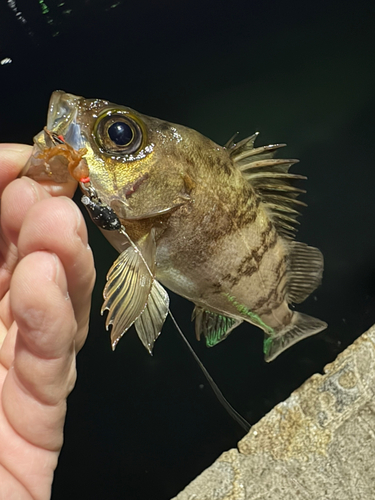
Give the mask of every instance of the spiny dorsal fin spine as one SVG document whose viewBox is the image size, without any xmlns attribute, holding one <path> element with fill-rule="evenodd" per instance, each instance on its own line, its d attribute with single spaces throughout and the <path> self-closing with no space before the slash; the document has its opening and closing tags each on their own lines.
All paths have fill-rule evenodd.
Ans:
<svg viewBox="0 0 375 500">
<path fill-rule="evenodd" d="M 247 176 L 246 174 L 248 171 L 245 174 L 246 179 L 247 177 L 252 181 L 258 179 L 284 180 L 305 180 L 306 178 L 305 176 L 297 174 L 292 174 L 285 172 L 286 173 L 280 172 L 271 172 L 267 171 L 261 172 L 249 173 Z"/>
<path fill-rule="evenodd" d="M 295 221 L 295 217 L 291 217 L 286 215 L 279 212 L 278 212 L 273 215 L 276 217 L 281 221 L 285 221 L 286 225 L 289 223 L 291 225 L 287 227 L 289 227 L 293 230 L 295 230 L 294 224 L 298 224 L 299 226 L 300 222 L 296 220 Z"/>
<path fill-rule="evenodd" d="M 273 158 L 277 150 L 278 149 L 287 145 L 285 144 L 275 144 L 277 145 L 272 145 L 255 148 L 251 150 L 245 150 L 236 156 L 237 162 L 238 162 L 247 158 L 251 158 L 255 162 L 259 158 L 264 160 Z M 281 159 L 277 161 L 282 161 Z"/>
<path fill-rule="evenodd" d="M 278 203 L 267 202 L 267 206 L 275 212 L 285 213 L 288 214 L 288 213 L 296 217 L 300 216 L 301 214 L 300 212 L 289 206 L 277 204 Z"/>
<path fill-rule="evenodd" d="M 243 172 L 249 172 L 250 176 L 254 172 L 262 172 L 267 171 L 283 173 L 288 173 L 289 168 L 294 164 L 299 162 L 296 160 L 285 159 L 263 158 L 259 159 L 259 156 L 251 158 L 254 160 L 249 163 L 248 157 L 245 158 L 236 162 L 236 166 Z"/>
<path fill-rule="evenodd" d="M 287 197 L 283 195 L 278 193 L 278 194 L 271 193 L 267 195 L 267 203 L 270 205 L 277 205 L 281 208 L 278 209 L 280 210 L 283 208 L 287 209 L 288 207 L 289 209 L 291 205 L 294 206 L 305 207 L 308 205 L 302 201 L 295 198 Z M 299 192 L 298 194 L 295 196 L 298 196 Z"/>
<path fill-rule="evenodd" d="M 254 148 L 248 152 L 248 156 L 253 156 L 264 153 L 270 152 L 274 152 L 278 149 L 286 146 L 286 144 L 284 143 L 275 143 L 277 144 L 272 144 Z"/>
<path fill-rule="evenodd" d="M 290 205 L 306 206 L 303 202 L 296 200 L 297 196 L 306 191 L 294 185 L 295 181 L 307 179 L 302 175 L 289 173 L 290 167 L 299 161 L 294 159 L 274 159 L 273 156 L 278 149 L 285 146 L 285 144 L 276 144 L 254 148 L 254 144 L 259 133 L 255 133 L 250 137 L 234 144 L 235 136 L 228 142 L 228 150 L 231 158 L 244 177 L 252 186 L 261 199 L 264 206 L 270 215 L 279 233 L 289 239 L 293 238 L 296 231 L 294 226 L 297 222 L 296 218 L 300 215 L 298 211 L 293 209 Z"/>
<path fill-rule="evenodd" d="M 238 154 L 244 150 L 250 150 L 254 149 L 254 145 L 255 141 L 259 134 L 259 132 L 255 132 L 253 135 L 240 141 L 237 143 L 233 142 L 230 148 L 231 150 L 231 155 L 232 157 L 232 153 Z"/>
<path fill-rule="evenodd" d="M 280 192 L 300 194 L 301 193 L 306 193 L 306 190 L 301 189 L 287 184 L 277 183 L 278 182 L 272 183 L 268 180 L 269 181 L 267 184 L 259 182 L 259 183 L 256 182 L 254 187 L 258 190 L 260 191 L 261 190 L 265 191 L 267 190 Z M 267 200 L 267 193 L 262 193 L 261 195 L 262 199 L 264 196 L 264 202 L 268 201 Z"/>
<path fill-rule="evenodd" d="M 229 150 L 235 147 L 236 145 L 235 139 L 239 134 L 239 132 L 236 132 L 227 142 L 224 146 L 225 149 Z"/>
</svg>

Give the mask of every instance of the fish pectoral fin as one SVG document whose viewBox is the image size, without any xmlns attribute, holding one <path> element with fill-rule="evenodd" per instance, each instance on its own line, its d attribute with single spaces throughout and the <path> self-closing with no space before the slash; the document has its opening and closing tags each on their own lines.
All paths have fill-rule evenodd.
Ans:
<svg viewBox="0 0 375 500">
<path fill-rule="evenodd" d="M 205 336 L 207 347 L 212 347 L 225 339 L 231 332 L 235 328 L 242 323 L 242 319 L 236 319 L 210 311 L 199 306 L 195 306 L 192 317 L 195 321 L 195 331 L 197 340 L 200 340 L 202 334 Z"/>
<path fill-rule="evenodd" d="M 136 320 L 134 324 L 138 335 L 143 344 L 150 354 L 152 355 L 153 346 L 161 331 L 169 310 L 169 295 L 156 279 L 152 284 L 151 291 L 148 298 L 147 304 L 141 315 Z"/>
<path fill-rule="evenodd" d="M 269 362 L 273 360 L 286 349 L 303 339 L 318 333 L 325 329 L 328 324 L 316 318 L 315 318 L 302 313 L 294 312 L 291 323 L 285 327 L 282 331 L 273 336 L 265 334 L 264 343 L 265 362 Z"/>
<path fill-rule="evenodd" d="M 103 292 L 104 302 L 101 309 L 102 315 L 105 310 L 109 310 L 106 322 L 107 331 L 112 324 L 111 337 L 112 350 L 114 350 L 119 340 L 141 314 L 144 310 L 147 304 L 148 297 L 154 280 L 151 273 L 138 249 L 129 244 L 128 248 L 123 251 L 111 267 L 107 275 L 107 282 Z"/>
</svg>

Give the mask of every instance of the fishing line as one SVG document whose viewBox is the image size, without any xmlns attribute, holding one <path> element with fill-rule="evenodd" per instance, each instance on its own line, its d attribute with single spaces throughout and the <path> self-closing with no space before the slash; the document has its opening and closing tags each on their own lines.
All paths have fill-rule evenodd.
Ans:
<svg viewBox="0 0 375 500">
<path fill-rule="evenodd" d="M 243 417 L 238 413 L 225 397 L 205 367 L 182 331 L 168 306 L 168 312 L 176 328 L 189 350 L 195 360 L 209 383 L 215 395 L 224 408 L 233 419 L 248 433 L 252 425 Z M 119 232 L 124 235 L 132 246 L 135 252 L 137 252 L 141 258 L 146 268 L 152 279 L 155 278 L 140 250 L 126 232 L 125 228 L 122 224 Z"/>
<path fill-rule="evenodd" d="M 196 353 L 183 333 L 172 313 L 168 307 L 168 312 L 176 328 L 189 350 L 192 355 L 209 383 L 215 395 L 224 408 L 233 419 L 248 433 L 252 425 L 239 413 L 238 413 L 225 397 L 207 370 Z"/>
<path fill-rule="evenodd" d="M 87 194 L 81 200 L 88 210 L 95 224 L 104 229 L 116 230 L 125 237 L 141 259 L 153 281 L 155 278 L 141 251 L 128 235 L 125 228 L 121 223 L 116 214 L 110 207 L 101 203 L 98 197 L 95 189 L 87 178 L 84 183 L 81 179 L 80 185 Z M 168 313 L 181 337 L 206 378 L 219 402 L 227 412 L 247 433 L 250 430 L 251 426 L 244 417 L 237 412 L 225 397 L 205 367 L 182 331 L 168 306 Z M 97 216 L 93 216 L 94 212 L 90 213 L 89 209 L 97 211 Z M 93 205 L 91 208 L 90 203 Z"/>
</svg>

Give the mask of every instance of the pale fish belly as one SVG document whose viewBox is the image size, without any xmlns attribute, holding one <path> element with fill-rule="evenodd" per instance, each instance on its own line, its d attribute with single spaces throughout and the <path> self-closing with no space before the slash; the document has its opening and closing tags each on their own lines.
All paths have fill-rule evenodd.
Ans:
<svg viewBox="0 0 375 500">
<path fill-rule="evenodd" d="M 168 246 L 167 244 L 157 245 L 156 260 L 156 278 L 165 286 L 174 292 L 192 301 L 200 294 L 200 282 L 194 279 L 194 273 L 189 272 L 190 268 L 189 266 L 185 267 L 177 264 L 170 253 Z M 182 257 L 180 253 L 180 258 Z"/>
</svg>

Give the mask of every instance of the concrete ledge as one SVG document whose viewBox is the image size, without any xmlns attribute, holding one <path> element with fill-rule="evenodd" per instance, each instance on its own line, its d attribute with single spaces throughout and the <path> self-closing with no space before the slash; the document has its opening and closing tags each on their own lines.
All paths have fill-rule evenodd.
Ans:
<svg viewBox="0 0 375 500">
<path fill-rule="evenodd" d="M 238 448 L 223 453 L 218 460 L 178 494 L 175 500 L 324 500 L 375 500 L 375 324 L 324 369 L 325 375 L 315 374 L 309 379 L 286 400 L 278 405 L 255 425 L 239 443 Z"/>
</svg>

